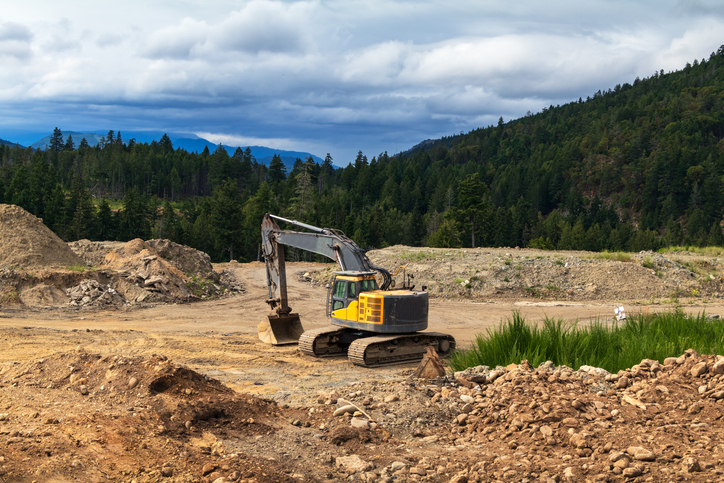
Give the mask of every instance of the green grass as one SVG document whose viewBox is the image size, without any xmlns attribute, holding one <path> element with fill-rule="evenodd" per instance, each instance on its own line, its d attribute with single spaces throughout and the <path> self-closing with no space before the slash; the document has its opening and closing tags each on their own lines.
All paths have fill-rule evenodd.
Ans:
<svg viewBox="0 0 724 483">
<path fill-rule="evenodd" d="M 422 251 L 410 253 L 403 251 L 399 258 L 410 261 L 418 261 L 430 259 L 434 260 L 437 258 L 434 252 L 426 252 Z"/>
<path fill-rule="evenodd" d="M 665 313 L 631 316 L 625 321 L 611 325 L 598 322 L 583 326 L 558 319 L 545 318 L 541 327 L 529 324 L 517 311 L 496 329 L 488 330 L 486 334 L 478 334 L 475 341 L 468 350 L 457 350 L 451 357 L 450 366 L 456 371 L 479 365 L 502 366 L 527 360 L 535 367 L 548 360 L 557 365 L 564 365 L 577 369 L 583 364 L 603 368 L 612 373 L 631 367 L 644 359 L 653 359 L 662 362 L 667 357 L 678 356 L 691 347 L 702 354 L 724 354 L 724 322 L 709 319 L 702 313 L 695 316 L 686 314 L 680 309 Z"/>
<path fill-rule="evenodd" d="M 622 262 L 632 262 L 631 254 L 624 252 L 612 252 L 605 251 L 598 253 L 587 258 L 596 259 L 601 259 L 617 261 Z"/>
<path fill-rule="evenodd" d="M 724 247 L 710 246 L 705 247 L 687 246 L 672 246 L 670 247 L 662 248 L 658 250 L 659 253 L 682 252 L 686 252 L 708 256 L 720 256 L 724 255 Z"/>
<path fill-rule="evenodd" d="M 654 268 L 653 261 L 651 257 L 647 256 L 648 257 L 645 257 L 642 263 L 642 266 L 649 269 L 653 269 Z"/>
</svg>

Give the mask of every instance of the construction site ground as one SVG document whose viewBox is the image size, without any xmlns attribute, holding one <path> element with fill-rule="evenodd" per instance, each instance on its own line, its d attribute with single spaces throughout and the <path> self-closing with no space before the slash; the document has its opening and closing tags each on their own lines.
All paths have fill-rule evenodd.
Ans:
<svg viewBox="0 0 724 483">
<path fill-rule="evenodd" d="M 0 304 L 0 482 L 149 481 L 207 482 L 346 481 L 721 481 L 724 473 L 724 395 L 718 359 L 692 353 L 658 367 L 647 361 L 622 375 L 574 373 L 564 368 L 530 368 L 524 365 L 478 376 L 429 381 L 412 379 L 416 364 L 367 369 L 352 365 L 343 358 L 316 359 L 301 355 L 295 346 L 271 347 L 258 342 L 255 328 L 268 312 L 264 264 L 257 262 L 214 265 L 215 272 L 231 271 L 244 291 L 190 303 L 135 303 L 107 308 L 13 303 Z M 591 259 L 591 254 L 504 249 L 442 250 L 394 247 L 369 254 L 375 263 L 402 261 L 418 286 L 426 285 L 431 292 L 429 330 L 452 334 L 462 348 L 517 310 L 534 324 L 546 316 L 585 323 L 595 319 L 611 321 L 614 307 L 624 304 L 628 313 L 669 310 L 676 305 L 691 313 L 724 314 L 724 301 L 719 294 L 722 276 L 719 258 L 694 254 L 642 254 L 640 259 L 621 261 Z M 288 264 L 290 302 L 306 329 L 325 326 L 325 277 L 335 269 L 333 265 L 301 262 Z M 332 414 L 349 402 L 355 407 L 344 415 Z"/>
</svg>

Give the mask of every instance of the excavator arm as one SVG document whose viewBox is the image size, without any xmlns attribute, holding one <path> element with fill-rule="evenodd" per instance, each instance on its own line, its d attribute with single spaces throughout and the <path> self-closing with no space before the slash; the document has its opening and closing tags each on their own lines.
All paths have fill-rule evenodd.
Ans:
<svg viewBox="0 0 724 483">
<path fill-rule="evenodd" d="M 286 279 L 284 246 L 289 246 L 325 256 L 337 262 L 343 271 L 376 271 L 382 275 L 381 289 L 386 290 L 392 281 L 388 271 L 371 263 L 363 250 L 341 232 L 336 230 L 317 227 L 266 213 L 262 221 L 262 248 L 266 265 L 268 291 L 269 295 L 267 301 L 272 311 L 267 321 L 260 323 L 258 330 L 261 340 L 275 345 L 296 343 L 303 330 L 298 314 L 294 314 L 288 302 Z M 299 231 L 281 230 L 275 219 L 307 230 L 306 232 Z"/>
</svg>

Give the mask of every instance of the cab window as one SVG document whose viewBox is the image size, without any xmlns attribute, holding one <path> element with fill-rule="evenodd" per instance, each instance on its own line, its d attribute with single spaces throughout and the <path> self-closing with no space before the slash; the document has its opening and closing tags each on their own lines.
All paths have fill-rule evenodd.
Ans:
<svg viewBox="0 0 724 483">
<path fill-rule="evenodd" d="M 347 292 L 348 290 L 347 297 L 350 298 L 355 298 L 357 297 L 357 293 L 356 288 L 357 290 L 357 284 L 354 282 L 349 282 L 348 285 Z"/>
<path fill-rule="evenodd" d="M 336 281 L 335 284 L 333 292 L 333 297 L 338 298 L 344 298 L 345 296 L 345 290 L 346 282 L 342 281 Z"/>
<path fill-rule="evenodd" d="M 371 279 L 367 279 L 369 280 L 363 280 L 360 285 L 360 292 L 363 292 L 376 290 L 376 285 L 375 280 Z"/>
<path fill-rule="evenodd" d="M 344 303 L 346 285 L 347 285 L 345 281 L 335 281 L 332 293 L 332 310 L 334 311 L 345 308 L 345 301 Z"/>
</svg>

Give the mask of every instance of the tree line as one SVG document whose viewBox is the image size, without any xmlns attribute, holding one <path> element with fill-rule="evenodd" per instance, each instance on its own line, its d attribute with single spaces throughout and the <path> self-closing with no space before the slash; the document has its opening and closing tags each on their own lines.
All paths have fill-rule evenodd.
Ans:
<svg viewBox="0 0 724 483">
<path fill-rule="evenodd" d="M 83 238 L 98 240 L 163 237 L 203 250 L 216 261 L 258 259 L 261 217 L 266 211 L 320 226 L 341 229 L 365 249 L 397 244 L 444 247 L 527 246 L 548 249 L 647 250 L 669 245 L 724 245 L 721 226 L 724 206 L 724 46 L 707 59 L 697 60 L 676 72 L 654 74 L 561 106 L 552 106 L 522 118 L 425 143 L 410 151 L 391 156 L 384 152 L 369 159 L 362 151 L 343 168 L 336 168 L 329 154 L 322 163 L 299 159 L 288 169 L 277 155 L 268 166 L 256 162 L 249 148 L 229 153 L 223 146 L 197 153 L 174 148 L 168 136 L 148 144 L 123 139 L 120 132 L 109 131 L 97 146 L 65 137 L 57 127 L 46 151 L 0 145 L 0 202 L 16 204 L 38 216 L 65 241 Z"/>
</svg>

